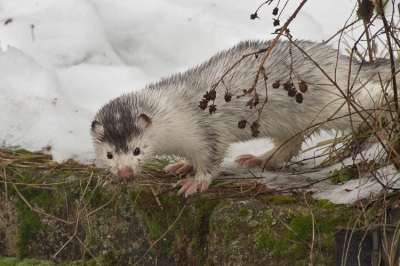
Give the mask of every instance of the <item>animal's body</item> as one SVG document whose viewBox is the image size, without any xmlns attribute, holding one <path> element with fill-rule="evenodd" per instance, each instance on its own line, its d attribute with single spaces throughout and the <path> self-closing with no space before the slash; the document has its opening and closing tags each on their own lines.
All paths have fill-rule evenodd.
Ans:
<svg viewBox="0 0 400 266">
<path fill-rule="evenodd" d="M 208 110 L 201 110 L 198 105 L 203 96 L 224 73 L 245 54 L 268 48 L 270 42 L 250 41 L 240 43 L 232 48 L 216 55 L 206 62 L 183 73 L 175 74 L 156 83 L 148 85 L 141 91 L 123 95 L 107 103 L 94 118 L 91 131 L 98 156 L 106 167 L 121 178 L 133 177 L 140 172 L 147 159 L 155 155 L 173 154 L 184 157 L 186 161 L 168 166 L 168 170 L 180 173 L 193 169 L 195 173 L 194 178 L 186 178 L 177 183 L 182 186 L 180 192 L 190 196 L 198 189 L 205 190 L 218 173 L 218 168 L 224 156 L 229 143 L 251 139 L 250 125 L 243 129 L 238 129 L 238 121 L 249 118 L 250 124 L 258 118 L 254 108 L 245 107 L 252 95 L 235 98 L 243 93 L 243 89 L 250 89 L 253 85 L 262 56 L 257 59 L 253 56 L 248 57 L 236 66 L 224 79 L 224 84 L 217 86 L 216 112 L 210 116 Z M 322 123 L 311 130 L 347 130 L 351 128 L 348 105 L 338 89 L 328 79 L 321 70 L 293 45 L 291 58 L 289 52 L 289 42 L 278 42 L 272 51 L 264 65 L 265 73 L 268 78 L 268 100 L 260 116 L 259 137 L 270 137 L 274 144 L 274 148 L 259 156 L 245 155 L 237 157 L 236 162 L 248 167 L 259 165 L 268 160 L 268 167 L 289 161 L 300 152 L 302 140 L 312 131 L 306 129 L 314 124 Z M 349 75 L 350 59 L 329 46 L 306 41 L 295 41 L 296 45 L 300 47 L 331 77 L 344 92 L 348 92 L 348 80 L 353 92 L 358 91 L 354 96 L 355 101 L 359 107 L 371 110 L 380 103 L 381 86 L 377 72 L 385 79 L 390 69 L 387 63 L 364 63 L 360 69 L 360 62 L 352 61 L 352 70 Z M 304 101 L 300 104 L 282 88 L 273 89 L 271 84 L 277 81 L 283 83 L 289 80 L 291 59 L 293 63 L 292 79 L 295 86 L 302 80 L 308 84 L 308 91 L 303 94 Z M 257 87 L 261 103 L 255 107 L 260 107 L 265 98 L 265 89 L 263 77 L 259 77 Z M 225 86 L 234 95 L 229 103 L 224 100 Z M 353 125 L 358 125 L 362 121 L 358 115 L 354 114 L 350 117 Z M 341 116 L 345 118 L 331 120 Z"/>
</svg>

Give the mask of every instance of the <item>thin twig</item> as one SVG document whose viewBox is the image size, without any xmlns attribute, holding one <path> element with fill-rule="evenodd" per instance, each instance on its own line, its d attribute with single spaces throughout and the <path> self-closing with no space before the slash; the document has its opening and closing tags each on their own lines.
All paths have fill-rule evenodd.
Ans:
<svg viewBox="0 0 400 266">
<path fill-rule="evenodd" d="M 390 34 L 390 30 L 385 14 L 384 9 L 384 5 L 385 6 L 387 2 L 385 2 L 385 5 L 383 4 L 382 0 L 379 0 L 380 15 L 382 19 L 384 25 L 386 37 L 387 39 L 387 48 L 388 46 L 390 60 L 392 77 L 393 92 L 394 100 L 395 110 L 397 114 L 396 121 L 398 121 L 400 117 L 399 108 L 398 98 L 397 91 L 396 73 L 395 64 L 392 47 L 391 42 Z"/>
<path fill-rule="evenodd" d="M 154 241 L 142 257 L 137 261 L 136 261 L 134 265 L 138 265 L 140 261 L 142 261 L 145 257 L 150 251 L 153 247 L 155 245 L 162 239 L 165 237 L 165 236 L 173 227 L 180 218 L 182 214 L 185 209 L 187 204 L 185 203 L 182 208 L 176 219 L 174 221 L 169 227 L 163 234 L 163 235 L 159 237 L 156 241 Z"/>
</svg>

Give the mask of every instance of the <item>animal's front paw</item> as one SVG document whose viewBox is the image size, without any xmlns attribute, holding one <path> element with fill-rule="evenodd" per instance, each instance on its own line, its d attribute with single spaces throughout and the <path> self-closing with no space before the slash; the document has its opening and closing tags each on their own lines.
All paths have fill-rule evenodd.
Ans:
<svg viewBox="0 0 400 266">
<path fill-rule="evenodd" d="M 212 181 L 207 181 L 205 180 L 201 181 L 197 181 L 193 178 L 184 178 L 186 179 L 182 179 L 177 182 L 177 185 L 182 186 L 178 192 L 178 194 L 185 194 L 185 197 L 191 196 L 197 192 L 197 189 L 200 189 L 200 192 L 202 192 L 206 190 L 209 186 L 211 182 Z"/>
<path fill-rule="evenodd" d="M 186 174 L 193 170 L 193 166 L 188 164 L 184 161 L 183 161 L 176 163 L 167 165 L 164 169 L 164 170 L 178 174 Z"/>
<path fill-rule="evenodd" d="M 247 154 L 243 155 L 241 155 L 235 158 L 235 162 L 248 168 L 259 166 L 262 166 L 263 164 L 263 160 L 253 155 Z"/>
</svg>

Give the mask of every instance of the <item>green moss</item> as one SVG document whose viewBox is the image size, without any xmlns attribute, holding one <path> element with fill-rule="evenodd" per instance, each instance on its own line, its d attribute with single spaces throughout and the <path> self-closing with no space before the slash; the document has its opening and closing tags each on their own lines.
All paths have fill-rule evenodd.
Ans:
<svg viewBox="0 0 400 266">
<path fill-rule="evenodd" d="M 14 196 L 17 200 L 16 204 L 15 204 L 17 212 L 18 226 L 16 246 L 19 258 L 23 258 L 28 257 L 31 253 L 29 242 L 31 239 L 33 234 L 40 232 L 45 229 L 45 225 L 41 222 L 40 215 L 36 212 L 30 209 L 29 204 L 34 208 L 54 216 L 65 203 L 64 197 L 57 187 L 57 185 L 52 186 L 51 191 L 38 186 L 34 186 L 30 185 L 35 183 L 36 178 L 28 173 L 14 169 L 11 176 L 14 176 L 23 180 L 27 185 L 17 185 L 14 187 L 10 185 L 7 189 L 10 196 Z"/>
<path fill-rule="evenodd" d="M 74 171 L 70 170 L 65 170 L 62 172 L 62 176 L 65 177 L 69 177 L 73 175 Z"/>
<path fill-rule="evenodd" d="M 153 195 L 150 191 L 142 191 L 139 200 L 141 202 L 136 202 L 136 206 L 139 212 L 143 215 L 144 221 L 149 232 L 149 240 L 154 241 L 161 237 L 168 229 L 169 225 L 173 223 L 176 219 L 181 211 L 183 207 L 183 202 L 181 201 L 182 197 L 170 196 L 166 193 L 159 196 L 159 200 L 161 205 L 158 204 Z M 184 210 L 179 220 L 175 224 L 174 228 L 169 233 L 174 232 L 180 228 L 184 231 L 186 231 L 185 224 L 187 228 L 186 220 L 188 215 L 188 210 Z M 136 198 L 135 193 L 131 193 L 130 198 Z M 144 205 L 139 204 L 144 201 Z M 162 252 L 166 252 L 166 250 L 162 250 Z M 157 248 L 160 248 L 159 244 Z"/>
<path fill-rule="evenodd" d="M 158 240 L 167 231 L 171 224 L 175 223 L 169 232 L 164 236 L 165 241 L 154 246 L 154 250 L 159 253 L 172 257 L 180 264 L 192 264 L 195 262 L 189 260 L 188 248 L 193 255 L 194 259 L 198 265 L 204 265 L 207 258 L 207 251 L 208 235 L 210 227 L 209 219 L 212 212 L 215 207 L 219 202 L 216 200 L 212 200 L 205 197 L 200 197 L 196 199 L 182 211 L 187 200 L 178 196 L 174 193 L 165 193 L 158 196 L 159 204 L 156 200 L 151 192 L 147 190 L 136 190 L 129 192 L 128 198 L 132 200 L 135 204 L 135 208 L 140 214 L 148 231 L 148 237 L 150 241 Z M 181 216 L 176 220 L 179 215 Z"/>
<path fill-rule="evenodd" d="M 257 240 L 256 241 L 256 247 L 257 249 L 261 249 L 265 248 L 268 249 L 273 250 L 275 243 L 276 242 L 274 236 L 268 231 L 264 229 L 256 233 Z"/>
<path fill-rule="evenodd" d="M 307 241 L 311 240 L 313 227 L 312 223 L 313 223 L 311 215 L 303 215 L 305 216 L 301 216 L 293 218 L 290 223 L 290 228 L 294 231 L 288 230 L 288 234 L 286 235 L 289 239 L 299 241 Z"/>
<path fill-rule="evenodd" d="M 18 228 L 17 232 L 16 249 L 20 258 L 25 258 L 31 255 L 30 244 L 33 234 L 42 232 L 46 227 L 41 221 L 41 216 L 30 208 L 28 204 L 35 210 L 39 210 L 51 215 L 57 214 L 59 210 L 65 203 L 64 195 L 57 185 L 51 186 L 52 189 L 46 189 L 39 186 L 36 181 L 39 179 L 29 172 L 24 169 L 20 170 L 12 168 L 10 176 L 21 179 L 27 184 L 22 184 L 14 186 L 10 185 L 7 187 L 8 195 L 17 198 L 15 205 L 17 213 Z"/>
<path fill-rule="evenodd" d="M 215 266 L 215 265 L 214 261 L 210 258 L 207 258 L 206 262 L 205 262 L 204 266 Z"/>
<path fill-rule="evenodd" d="M 324 200 L 314 201 L 310 197 L 307 206 L 302 202 L 302 198 L 288 195 L 260 196 L 244 204 L 236 199 L 216 200 L 203 195 L 187 199 L 177 196 L 175 192 L 162 193 L 156 197 L 148 188 L 132 188 L 123 185 L 121 194 L 109 205 L 93 216 L 90 232 L 84 239 L 85 246 L 96 256 L 103 252 L 105 254 L 78 265 L 96 265 L 97 261 L 102 265 L 126 265 L 122 255 L 115 251 L 109 251 L 109 247 L 118 243 L 115 229 L 129 233 L 130 218 L 134 210 L 141 228 L 148 233 L 147 239 L 139 241 L 148 242 L 160 241 L 148 255 L 149 261 L 156 256 L 165 258 L 164 254 L 174 259 L 177 265 L 221 265 L 215 261 L 215 242 L 226 254 L 230 254 L 254 259 L 251 255 L 242 255 L 243 250 L 249 250 L 264 254 L 271 259 L 271 265 L 307 265 L 309 258 L 309 244 L 315 240 L 313 252 L 320 252 L 330 260 L 334 250 L 334 226 L 347 224 L 352 216 L 344 206 L 338 206 Z M 30 204 L 35 208 L 60 217 L 59 209 L 67 203 L 65 198 L 83 200 L 82 205 L 90 211 L 98 208 L 109 202 L 115 195 L 117 188 L 102 187 L 91 184 L 87 186 L 87 179 L 80 179 L 77 186 L 68 184 L 68 188 L 60 185 L 51 186 L 53 190 L 18 185 L 19 190 Z M 18 199 L 18 246 L 20 257 L 29 256 L 32 240 L 46 228 L 40 221 L 43 217 L 32 211 L 13 189 L 10 185 L 7 194 Z M 115 216 L 116 228 L 104 221 L 110 216 L 103 215 L 121 211 L 121 216 Z M 144 249 L 139 243 L 137 247 L 129 246 L 129 251 L 124 250 L 124 256 Z M 39 180 L 25 173 L 17 177 L 35 183 Z M 61 178 L 74 176 L 75 172 L 67 170 L 57 175 Z M 71 214 L 75 203 L 71 202 L 68 207 Z M 88 252 L 82 250 L 86 258 L 92 258 Z M 214 254 L 210 255 L 209 246 L 213 248 Z M 87 232 L 87 227 L 78 233 Z M 210 222 L 212 212 L 216 214 Z M 218 240 L 212 239 L 218 234 Z M 86 193 L 82 199 L 83 189 Z M 218 204 L 218 211 L 214 211 Z M 174 223 L 171 230 L 167 230 Z M 77 194 L 71 196 L 71 192 Z M 313 218 L 315 225 L 313 229 Z M 213 234 L 209 235 L 211 229 Z"/>
<path fill-rule="evenodd" d="M 19 257 L 24 258 L 30 255 L 30 250 L 29 241 L 33 233 L 41 230 L 45 227 L 41 222 L 38 213 L 32 211 L 29 207 L 21 197 L 17 196 L 18 201 L 16 205 L 17 209 L 18 229 L 16 245 Z M 41 191 L 35 188 L 25 188 L 24 190 L 22 186 L 18 186 L 18 191 L 22 194 L 26 201 L 35 206 L 33 203 L 36 198 L 39 197 L 46 198 L 41 194 L 45 191 Z M 9 191 L 11 195 L 16 195 L 17 193 L 13 188 Z"/>
<path fill-rule="evenodd" d="M 291 252 L 293 255 L 295 259 L 299 259 L 306 258 L 308 255 L 306 244 L 302 243 L 294 243 L 291 248 Z"/>
<path fill-rule="evenodd" d="M 286 258 L 292 255 L 287 253 L 290 252 L 290 247 L 291 243 L 286 240 L 278 238 L 276 236 L 272 236 L 274 237 L 271 239 L 271 243 L 274 239 L 273 253 L 274 257 L 278 258 L 279 259 Z"/>
<path fill-rule="evenodd" d="M 332 173 L 330 179 L 333 184 L 336 184 L 347 181 L 356 177 L 357 176 L 357 172 L 353 169 L 348 167 L 346 167 L 339 170 L 335 169 Z"/>
<path fill-rule="evenodd" d="M 31 259 L 22 259 L 22 260 L 15 258 L 6 258 L 0 257 L 0 265 L 3 266 L 56 266 L 54 265 L 61 266 L 99 266 L 98 262 L 103 266 L 122 266 L 127 265 L 126 261 L 121 260 L 119 255 L 112 252 L 107 252 L 96 259 L 92 259 L 88 261 L 76 261 L 64 263 L 56 263 L 48 261 L 43 260 Z"/>
<path fill-rule="evenodd" d="M 122 260 L 121 259 L 119 254 L 115 254 L 114 252 L 110 251 L 108 251 L 99 258 L 97 258 L 97 262 L 98 260 L 101 265 L 123 266 L 127 264 L 126 261 Z M 93 264 L 96 265 L 97 265 L 97 263 Z M 94 262 L 94 260 L 91 261 Z"/>
<path fill-rule="evenodd" d="M 238 217 L 240 221 L 242 221 L 246 222 L 250 221 L 251 218 L 252 220 L 252 211 L 250 209 L 246 208 L 240 208 L 238 212 Z"/>
<path fill-rule="evenodd" d="M 315 206 L 320 207 L 326 210 L 329 210 L 334 209 L 338 207 L 338 205 L 336 205 L 327 200 L 323 199 L 321 199 L 316 202 Z"/>
<path fill-rule="evenodd" d="M 270 203 L 274 205 L 291 204 L 297 203 L 298 201 L 297 199 L 291 196 L 285 195 L 274 195 L 272 196 L 267 197 L 267 198 Z"/>
<path fill-rule="evenodd" d="M 210 217 L 212 212 L 219 202 L 218 200 L 208 200 L 205 198 L 196 202 L 196 212 L 194 222 L 194 230 L 193 232 L 194 236 L 191 244 L 200 265 L 204 264 L 207 258 L 208 250 L 208 236 L 210 228 Z"/>
<path fill-rule="evenodd" d="M 272 210 L 267 210 L 266 213 L 265 218 L 265 222 L 267 226 L 271 226 L 276 224 L 276 220 L 272 213 Z"/>
<path fill-rule="evenodd" d="M 89 201 L 92 207 L 96 209 L 108 203 L 112 199 L 113 195 L 111 191 L 100 187 L 93 187 L 95 188 L 90 188 L 85 195 L 85 196 Z"/>
<path fill-rule="evenodd" d="M 13 266 L 18 265 L 16 264 L 20 261 L 16 258 L 4 258 L 0 257 L 0 265 L 7 266 Z"/>
<path fill-rule="evenodd" d="M 234 222 L 228 222 L 223 224 L 222 228 L 225 233 L 224 235 L 223 242 L 224 246 L 229 246 L 229 245 L 233 240 L 237 239 L 239 235 L 237 231 L 235 230 L 235 226 Z"/>
<path fill-rule="evenodd" d="M 1 258 L 0 256 L 0 265 L 5 266 L 51 266 L 55 265 L 54 263 L 47 261 L 42 261 L 33 259 L 29 259 L 19 260 L 15 258 Z"/>
<path fill-rule="evenodd" d="M 239 220 L 240 219 L 242 219 L 246 217 L 250 212 L 250 210 L 246 208 L 241 208 L 238 213 Z"/>
<path fill-rule="evenodd" d="M 41 230 L 45 227 L 41 222 L 37 213 L 35 213 L 26 206 L 20 206 L 18 213 L 18 234 L 17 238 L 16 245 L 18 251 L 19 257 L 24 258 L 30 256 L 30 248 L 28 244 L 31 237 L 34 232 Z"/>
<path fill-rule="evenodd" d="M 314 214 L 295 211 L 281 209 L 277 214 L 270 210 L 263 212 L 264 215 L 256 217 L 264 217 L 264 221 L 258 223 L 263 227 L 254 232 L 255 248 L 260 249 L 265 249 L 274 261 L 279 260 L 281 264 L 294 260 L 290 258 L 294 258 L 298 261 L 293 265 L 302 265 L 308 260 L 309 252 L 309 246 L 314 240 L 314 251 L 315 256 L 324 257 L 323 262 L 328 264 L 333 263 L 333 256 L 335 247 L 334 236 L 334 230 L 335 226 L 342 226 L 352 223 L 351 209 L 347 210 L 345 206 L 340 205 L 336 205 L 324 200 L 316 201 L 314 205 L 311 199 L 309 203 Z M 280 218 L 277 223 L 275 216 Z"/>
</svg>

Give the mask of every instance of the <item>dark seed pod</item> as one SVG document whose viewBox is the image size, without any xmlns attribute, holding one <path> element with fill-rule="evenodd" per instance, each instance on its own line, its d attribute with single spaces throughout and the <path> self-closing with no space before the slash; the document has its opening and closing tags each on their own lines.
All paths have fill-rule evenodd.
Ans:
<svg viewBox="0 0 400 266">
<path fill-rule="evenodd" d="M 295 97 L 296 102 L 300 104 L 301 103 L 303 102 L 303 97 L 301 93 L 297 93 Z"/>
<path fill-rule="evenodd" d="M 291 97 L 295 97 L 297 92 L 295 89 L 292 89 L 288 91 L 288 96 Z"/>
<path fill-rule="evenodd" d="M 232 94 L 230 92 L 226 92 L 225 96 L 224 97 L 224 98 L 226 102 L 230 102 L 232 98 Z"/>
<path fill-rule="evenodd" d="M 274 83 L 273 82 L 272 86 L 274 89 L 278 89 L 280 86 L 280 82 L 278 81 Z"/>
<path fill-rule="evenodd" d="M 292 88 L 292 83 L 288 81 L 288 82 L 285 83 L 284 82 L 283 87 L 286 91 L 290 91 Z"/>
<path fill-rule="evenodd" d="M 280 24 L 280 20 L 278 19 L 274 19 L 273 26 L 279 26 Z"/>
<path fill-rule="evenodd" d="M 210 94 L 212 98 L 212 100 L 215 100 L 216 98 L 216 90 L 212 90 L 211 89 Z"/>
<path fill-rule="evenodd" d="M 246 120 L 242 120 L 238 122 L 238 128 L 243 129 L 246 127 L 247 121 Z"/>
<path fill-rule="evenodd" d="M 273 10 L 272 14 L 275 15 L 277 15 L 279 10 L 278 7 L 275 7 Z"/>
<path fill-rule="evenodd" d="M 251 14 L 250 17 L 251 20 L 256 20 L 254 19 L 259 18 L 257 14 L 258 13 L 253 13 L 255 14 Z"/>
<path fill-rule="evenodd" d="M 259 129 L 258 131 L 259 125 L 257 121 L 254 121 L 251 126 L 252 135 L 253 137 L 257 137 L 259 134 Z"/>
<path fill-rule="evenodd" d="M 308 89 L 308 85 L 305 81 L 301 81 L 298 85 L 299 85 L 299 88 L 302 93 L 305 93 Z"/>
<path fill-rule="evenodd" d="M 216 96 L 216 91 L 214 90 L 210 90 L 210 92 L 207 91 L 205 95 L 203 95 L 204 99 L 208 101 L 212 101 L 215 100 Z"/>
<path fill-rule="evenodd" d="M 206 99 L 202 99 L 199 103 L 198 107 L 202 109 L 203 110 L 205 110 L 206 109 L 208 105 L 208 101 Z"/>
<path fill-rule="evenodd" d="M 216 105 L 213 104 L 209 106 L 209 111 L 210 115 L 216 112 L 217 108 L 216 109 Z"/>
</svg>

